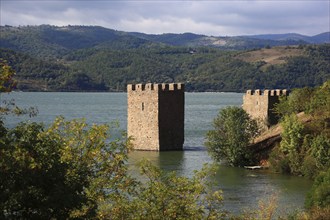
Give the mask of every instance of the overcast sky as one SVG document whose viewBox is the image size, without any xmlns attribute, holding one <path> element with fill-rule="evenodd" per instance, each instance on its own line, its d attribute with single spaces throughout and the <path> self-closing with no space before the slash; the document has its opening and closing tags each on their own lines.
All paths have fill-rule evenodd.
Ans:
<svg viewBox="0 0 330 220">
<path fill-rule="evenodd" d="M 142 32 L 151 34 L 192 32 L 193 33 L 217 36 L 227 36 L 278 33 L 298 33 L 312 36 L 330 30 L 330 0 L 247 0 L 243 1 L 237 0 L 207 0 L 183 1 L 169 0 L 165 1 L 155 0 L 104 0 L 100 1 L 84 0 L 59 0 L 55 1 L 47 0 L 1 0 L 1 25 L 33 25 L 48 24 L 60 26 L 73 25 L 96 25 L 118 30 Z"/>
</svg>

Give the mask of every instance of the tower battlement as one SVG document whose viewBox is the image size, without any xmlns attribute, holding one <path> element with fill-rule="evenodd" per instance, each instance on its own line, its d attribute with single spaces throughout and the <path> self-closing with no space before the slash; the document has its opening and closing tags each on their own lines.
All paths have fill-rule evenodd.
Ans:
<svg viewBox="0 0 330 220">
<path fill-rule="evenodd" d="M 253 118 L 259 120 L 260 124 L 266 127 L 277 123 L 279 118 L 277 114 L 273 110 L 275 106 L 279 101 L 280 96 L 289 96 L 289 91 L 285 89 L 281 90 L 282 89 L 266 90 L 262 90 L 256 89 L 258 90 L 247 90 L 243 97 L 243 109 Z"/>
<path fill-rule="evenodd" d="M 128 84 L 127 87 L 127 92 L 134 91 L 171 91 L 184 90 L 184 84 L 180 83 L 174 83 L 166 84 L 168 83 L 156 84 L 148 83 L 146 84 Z"/>
<path fill-rule="evenodd" d="M 184 141 L 184 84 L 180 83 L 176 83 L 166 84 L 167 83 L 157 84 L 148 83 L 146 84 L 127 84 L 128 109 L 127 130 L 128 136 L 134 137 L 132 142 L 135 149 L 140 150 L 162 151 L 167 150 L 182 150 Z"/>
<path fill-rule="evenodd" d="M 256 95 L 273 96 L 280 96 L 284 95 L 285 96 L 289 95 L 289 91 L 286 89 L 280 90 L 282 89 L 268 90 L 262 90 L 256 89 L 258 90 L 247 90 L 245 95 L 251 95 L 251 96 L 253 95 L 258 96 Z"/>
</svg>

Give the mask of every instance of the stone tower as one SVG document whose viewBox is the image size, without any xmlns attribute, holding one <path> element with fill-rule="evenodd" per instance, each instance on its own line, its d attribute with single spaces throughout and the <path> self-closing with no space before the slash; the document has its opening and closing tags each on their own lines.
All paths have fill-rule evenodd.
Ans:
<svg viewBox="0 0 330 220">
<path fill-rule="evenodd" d="M 243 97 L 243 109 L 253 118 L 258 120 L 263 126 L 268 127 L 277 123 L 278 122 L 278 118 L 277 114 L 273 111 L 275 104 L 279 102 L 279 97 L 282 96 L 286 96 L 290 93 L 286 90 L 282 90 L 276 89 L 278 90 L 263 90 L 265 91 L 257 90 L 247 90 L 246 94 Z"/>
<path fill-rule="evenodd" d="M 141 150 L 161 151 L 172 150 L 182 150 L 184 141 L 184 84 L 153 84 L 150 83 L 146 84 L 127 85 L 128 105 L 128 119 L 127 130 L 128 136 L 133 137 L 133 143 L 134 149 Z"/>
</svg>

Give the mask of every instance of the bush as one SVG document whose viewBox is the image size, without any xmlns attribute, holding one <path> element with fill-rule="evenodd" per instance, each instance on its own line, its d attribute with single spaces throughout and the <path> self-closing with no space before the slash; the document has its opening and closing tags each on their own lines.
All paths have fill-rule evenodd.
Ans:
<svg viewBox="0 0 330 220">
<path fill-rule="evenodd" d="M 283 153 L 279 148 L 277 145 L 272 151 L 269 158 L 269 161 L 271 165 L 271 167 L 275 172 L 284 173 L 291 173 L 290 165 L 289 164 L 289 160 Z"/>
<path fill-rule="evenodd" d="M 325 172 L 321 172 L 316 178 L 314 182 L 311 190 L 308 194 L 306 198 L 305 204 L 307 208 L 313 208 L 317 207 L 322 208 L 329 207 L 330 203 L 330 168 Z"/>
<path fill-rule="evenodd" d="M 315 178 L 318 172 L 316 172 L 317 169 L 316 162 L 315 158 L 309 155 L 306 155 L 304 159 L 302 165 L 301 171 L 304 176 L 308 178 L 313 179 Z"/>
<path fill-rule="evenodd" d="M 207 136 L 207 140 L 205 144 L 207 148 L 209 153 L 213 159 L 217 161 L 226 160 L 229 165 L 234 166 L 241 166 L 246 165 L 254 161 L 250 151 L 247 147 L 252 139 L 258 134 L 259 130 L 256 121 L 251 119 L 247 113 L 241 108 L 237 107 L 228 107 L 220 110 L 218 116 L 214 119 L 213 124 L 214 130 L 208 131 Z"/>
</svg>

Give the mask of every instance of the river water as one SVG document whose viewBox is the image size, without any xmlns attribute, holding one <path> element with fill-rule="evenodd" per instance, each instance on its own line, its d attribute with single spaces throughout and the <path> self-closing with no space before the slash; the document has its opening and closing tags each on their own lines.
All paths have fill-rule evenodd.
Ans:
<svg viewBox="0 0 330 220">
<path fill-rule="evenodd" d="M 218 113 L 220 109 L 229 105 L 236 106 L 242 106 L 242 93 L 185 93 L 185 136 L 184 151 L 164 152 L 132 152 L 129 156 L 129 162 L 132 166 L 132 170 L 134 171 L 136 163 L 143 158 L 147 158 L 155 165 L 165 170 L 173 170 L 182 175 L 191 176 L 194 170 L 200 169 L 204 163 L 212 163 L 212 159 L 208 155 L 203 143 L 206 132 L 212 128 L 212 120 Z M 306 192 L 310 189 L 312 182 L 304 178 L 271 173 L 270 171 L 264 170 L 253 171 L 240 168 L 233 168 L 222 165 L 218 165 L 218 171 L 216 177 L 217 188 L 222 189 L 224 197 L 224 209 L 237 214 L 243 210 L 249 210 L 258 206 L 258 201 L 275 194 L 278 199 L 278 212 L 280 215 L 292 212 L 303 207 Z M 127 121 L 127 97 L 126 93 L 38 93 L 14 92 L 10 94 L 1 95 L 1 99 L 14 99 L 17 105 L 21 107 L 27 107 L 36 106 L 39 112 L 38 116 L 33 118 L 23 117 L 6 117 L 6 124 L 11 127 L 23 120 L 28 120 L 50 124 L 59 115 L 63 115 L 66 119 L 85 118 L 88 123 L 107 123 L 115 121 L 119 122 L 120 130 L 125 130 Z"/>
</svg>

